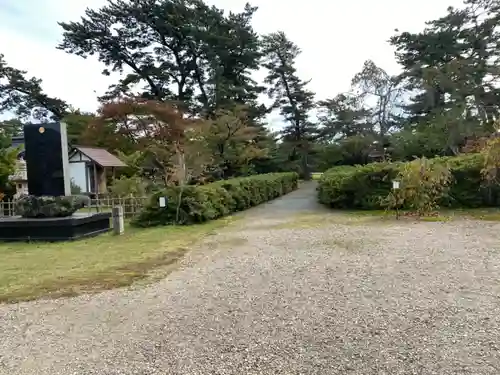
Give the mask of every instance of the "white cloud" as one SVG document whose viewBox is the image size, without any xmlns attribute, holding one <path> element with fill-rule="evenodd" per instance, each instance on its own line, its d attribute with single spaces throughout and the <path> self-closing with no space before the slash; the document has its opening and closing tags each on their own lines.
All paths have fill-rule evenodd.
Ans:
<svg viewBox="0 0 500 375">
<path fill-rule="evenodd" d="M 400 0 L 378 0 L 337 1 L 317 0 L 300 1 L 270 0 L 253 0 L 251 4 L 259 7 L 254 23 L 256 30 L 262 34 L 282 29 L 304 51 L 297 63 L 301 77 L 312 80 L 310 86 L 319 98 L 331 97 L 340 92 L 348 90 L 351 77 L 359 71 L 365 59 L 371 59 L 391 73 L 397 73 L 398 67 L 393 56 L 393 48 L 386 42 L 394 33 L 394 29 L 417 31 L 423 29 L 425 21 L 444 15 L 449 5 L 460 6 L 461 0 L 423 0 L 412 5 Z M 97 105 L 96 97 L 104 92 L 113 79 L 100 75 L 103 65 L 92 59 L 87 60 L 58 51 L 55 47 L 62 36 L 57 22 L 75 20 L 82 16 L 86 7 L 94 8 L 104 4 L 105 0 L 66 1 L 60 0 L 46 0 L 42 2 L 7 0 L 0 0 L 0 51 L 11 65 L 28 71 L 30 75 L 43 79 L 43 88 L 51 95 L 60 97 L 76 107 L 86 110 L 94 110 Z M 212 0 L 208 2 L 225 9 L 238 11 L 243 8 L 246 0 Z"/>
</svg>

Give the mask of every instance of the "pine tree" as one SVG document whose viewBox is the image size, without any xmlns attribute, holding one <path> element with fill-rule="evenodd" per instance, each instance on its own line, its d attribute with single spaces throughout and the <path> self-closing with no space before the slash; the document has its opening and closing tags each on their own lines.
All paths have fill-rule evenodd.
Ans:
<svg viewBox="0 0 500 375">
<path fill-rule="evenodd" d="M 69 108 L 68 104 L 60 99 L 51 97 L 44 92 L 41 86 L 42 81 L 34 77 L 28 78 L 26 76 L 27 72 L 20 70 L 9 65 L 2 54 L 0 54 L 0 113 L 7 111 L 12 111 L 21 118 L 26 118 L 33 115 L 40 119 L 51 120 L 61 120 L 65 115 Z"/>
<path fill-rule="evenodd" d="M 268 90 L 269 97 L 274 99 L 273 108 L 279 110 L 286 124 L 281 132 L 283 141 L 289 143 L 293 146 L 292 153 L 297 154 L 300 159 L 302 176 L 307 180 L 311 179 L 311 172 L 308 161 L 308 156 L 312 149 L 311 145 L 317 134 L 317 125 L 310 121 L 310 112 L 315 106 L 314 93 L 307 89 L 308 82 L 299 78 L 295 66 L 295 60 L 301 51 L 293 42 L 289 40 L 282 31 L 265 36 L 263 40 L 264 66 L 269 72 L 264 82 L 269 85 Z"/>
<path fill-rule="evenodd" d="M 427 23 L 426 29 L 419 33 L 402 32 L 390 39 L 396 50 L 396 55 L 403 68 L 403 73 L 400 78 L 414 94 L 410 104 L 406 107 L 409 122 L 414 130 L 428 132 L 442 138 L 442 142 L 451 154 L 459 152 L 460 147 L 468 137 L 476 137 L 492 131 L 492 125 L 500 113 L 500 90 L 495 82 L 500 78 L 500 46 L 498 42 L 500 35 L 500 7 L 496 1 L 482 0 L 465 0 L 465 7 L 461 9 L 449 8 L 445 16 Z"/>
<path fill-rule="evenodd" d="M 201 0 L 121 0 L 109 1 L 108 5 L 96 10 L 87 10 L 79 22 L 59 23 L 64 31 L 60 49 L 84 57 L 95 55 L 106 66 L 102 74 L 120 73 L 121 78 L 102 99 L 107 100 L 125 96 L 139 96 L 150 100 L 175 102 L 182 105 L 190 114 L 210 118 L 220 109 L 230 109 L 235 105 L 246 104 L 254 117 L 263 117 L 265 111 L 257 103 L 257 97 L 264 89 L 251 79 L 252 72 L 258 70 L 261 56 L 259 38 L 251 26 L 251 20 L 257 8 L 246 5 L 242 12 L 225 14 L 223 10 L 207 4 Z"/>
</svg>

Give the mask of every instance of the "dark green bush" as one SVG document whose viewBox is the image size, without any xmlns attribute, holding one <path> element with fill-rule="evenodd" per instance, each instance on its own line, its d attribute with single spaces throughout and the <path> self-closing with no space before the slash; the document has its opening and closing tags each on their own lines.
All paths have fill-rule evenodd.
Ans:
<svg viewBox="0 0 500 375">
<path fill-rule="evenodd" d="M 381 198 L 388 195 L 392 186 L 392 180 L 398 176 L 402 163 L 372 163 L 361 166 L 345 166 L 335 167 L 325 172 L 320 180 L 318 190 L 318 197 L 320 202 L 333 208 L 346 209 L 356 209 L 375 210 L 382 209 Z M 470 154 L 457 157 L 443 157 L 431 159 L 431 163 L 440 163 L 447 164 L 452 174 L 453 179 L 448 193 L 439 204 L 443 207 L 460 207 L 469 208 L 495 206 L 500 205 L 500 188 L 498 184 L 487 185 L 480 174 L 483 167 L 483 158 L 481 154 Z"/>
<path fill-rule="evenodd" d="M 350 209 L 380 209 L 379 201 L 381 196 L 386 196 L 391 188 L 391 181 L 398 173 L 397 164 L 383 163 L 371 163 L 361 166 L 341 166 L 333 168 L 325 172 L 319 182 L 318 193 L 319 201 L 324 204 L 333 208 Z"/>
<path fill-rule="evenodd" d="M 86 196 L 61 196 L 57 197 L 45 196 L 35 196 L 29 195 L 23 197 L 16 201 L 15 212 L 19 215 L 25 218 L 44 218 L 65 217 L 70 216 L 78 210 L 89 205 L 90 199 Z"/>
<path fill-rule="evenodd" d="M 171 187 L 154 194 L 145 209 L 133 220 L 132 224 L 139 227 L 146 227 L 162 225 L 180 224 L 184 225 L 204 222 L 222 217 L 235 212 L 244 210 L 268 201 L 297 189 L 298 177 L 297 173 L 272 173 L 219 181 L 210 184 L 199 186 L 184 186 L 181 193 L 181 187 Z M 167 207 L 159 207 L 159 197 L 167 197 Z M 176 214 L 180 196 L 179 220 L 176 224 Z"/>
</svg>

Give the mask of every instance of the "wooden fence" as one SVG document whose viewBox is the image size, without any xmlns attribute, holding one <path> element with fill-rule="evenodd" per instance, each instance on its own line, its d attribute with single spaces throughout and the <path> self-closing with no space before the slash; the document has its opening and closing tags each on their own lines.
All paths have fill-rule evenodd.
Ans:
<svg viewBox="0 0 500 375">
<path fill-rule="evenodd" d="M 116 197 L 102 196 L 91 200 L 90 206 L 85 208 L 80 211 L 83 212 L 110 212 L 114 206 L 123 206 L 124 218 L 132 218 L 136 216 L 142 209 L 146 205 L 150 198 L 148 197 L 122 197 L 118 198 Z"/>
<path fill-rule="evenodd" d="M 121 198 L 105 196 L 101 196 L 90 200 L 90 205 L 78 211 L 79 212 L 88 212 L 92 213 L 99 212 L 111 212 L 112 207 L 119 205 L 123 207 L 124 217 L 127 218 L 132 218 L 136 216 L 148 202 L 150 198 L 148 197 L 119 197 Z M 15 200 L 7 201 L 0 202 L 0 216 L 16 216 L 15 207 Z"/>
</svg>

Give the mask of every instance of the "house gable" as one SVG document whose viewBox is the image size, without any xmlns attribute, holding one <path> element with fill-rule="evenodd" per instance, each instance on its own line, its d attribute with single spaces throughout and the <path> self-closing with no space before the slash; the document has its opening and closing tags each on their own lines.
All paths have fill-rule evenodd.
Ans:
<svg viewBox="0 0 500 375">
<path fill-rule="evenodd" d="M 92 160 L 87 156 L 80 151 L 76 149 L 74 149 L 70 154 L 69 158 L 69 162 L 71 163 L 78 162 L 91 162 Z"/>
</svg>

